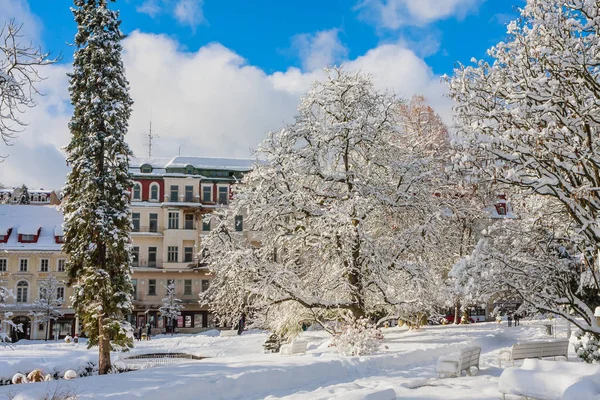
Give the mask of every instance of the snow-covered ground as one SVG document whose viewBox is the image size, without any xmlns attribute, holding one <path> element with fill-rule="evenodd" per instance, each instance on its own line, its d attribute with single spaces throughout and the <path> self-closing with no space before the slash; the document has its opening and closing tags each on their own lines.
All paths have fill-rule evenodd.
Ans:
<svg viewBox="0 0 600 400">
<path fill-rule="evenodd" d="M 262 345 L 268 336 L 266 332 L 250 331 L 238 337 L 216 337 L 214 331 L 196 335 L 162 336 L 143 342 L 136 342 L 136 347 L 129 353 L 113 353 L 113 362 L 132 355 L 163 352 L 178 352 L 210 357 L 199 361 L 190 361 L 119 374 L 31 384 L 0 386 L 0 398 L 29 399 L 41 399 L 44 393 L 65 392 L 77 393 L 77 398 L 146 399 L 175 399 L 179 400 L 200 398 L 213 399 L 360 399 L 379 400 L 399 398 L 406 399 L 499 399 L 498 378 L 502 371 L 497 362 L 498 351 L 520 341 L 547 338 L 542 322 L 525 322 L 522 326 L 508 328 L 506 324 L 482 323 L 465 326 L 429 326 L 417 331 L 395 328 L 384 329 L 384 344 L 378 354 L 364 357 L 346 357 L 338 355 L 328 345 L 331 337 L 323 331 L 304 332 L 302 336 L 309 341 L 308 354 L 283 357 L 278 354 L 264 354 Z M 96 360 L 97 348 L 87 350 L 85 346 L 54 342 L 46 343 L 37 341 L 13 344 L 14 351 L 0 347 L 0 378 L 4 379 L 18 372 L 26 373 L 39 366 L 46 372 L 63 372 L 67 369 L 81 369 L 87 362 Z M 481 371 L 477 376 L 439 379 L 435 370 L 436 358 L 468 345 L 482 346 Z M 558 323 L 558 337 L 566 337 L 564 324 Z M 571 360 L 576 361 L 575 355 L 571 354 Z"/>
</svg>

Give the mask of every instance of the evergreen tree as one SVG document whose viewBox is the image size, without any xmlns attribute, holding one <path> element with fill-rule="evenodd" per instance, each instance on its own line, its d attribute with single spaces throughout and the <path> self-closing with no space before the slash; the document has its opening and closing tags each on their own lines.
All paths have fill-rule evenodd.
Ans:
<svg viewBox="0 0 600 400">
<path fill-rule="evenodd" d="M 133 345 L 130 325 L 123 320 L 131 310 L 132 288 L 129 269 L 131 216 L 129 193 L 132 183 L 128 168 L 131 152 L 125 140 L 132 104 L 121 58 L 121 41 L 124 37 L 119 28 L 118 13 L 109 9 L 107 3 L 115 0 L 75 0 L 73 11 L 79 29 L 75 37 L 75 51 L 69 89 L 74 111 L 69 127 L 72 134 L 71 143 L 67 146 L 68 162 L 73 169 L 68 176 L 63 204 L 65 216 L 65 242 L 63 249 L 69 256 L 66 268 L 70 284 L 76 286 L 72 304 L 80 317 L 89 340 L 88 346 L 99 345 L 99 374 L 106 374 L 111 366 L 110 351 L 115 346 L 128 348 Z"/>
<path fill-rule="evenodd" d="M 176 297 L 175 283 L 172 281 L 167 285 L 165 287 L 167 294 L 162 300 L 163 303 L 159 309 L 160 315 L 167 318 L 168 324 L 170 323 L 171 329 L 171 334 L 173 334 L 174 328 L 174 321 L 177 317 L 181 315 L 181 311 L 180 311 L 183 307 L 181 303 L 181 300 Z"/>
<path fill-rule="evenodd" d="M 48 341 L 49 333 L 49 326 L 51 321 L 54 321 L 64 314 L 59 309 L 65 300 L 59 296 L 58 290 L 60 283 L 53 275 L 49 275 L 48 279 L 39 283 L 39 299 L 32 304 L 32 310 L 31 314 L 36 322 L 45 324 L 46 326 L 45 336 L 44 340 Z"/>
<path fill-rule="evenodd" d="M 30 199 L 31 201 L 30 195 L 29 195 L 27 186 L 24 184 L 23 184 L 20 190 L 19 204 L 24 205 L 30 204 Z"/>
</svg>

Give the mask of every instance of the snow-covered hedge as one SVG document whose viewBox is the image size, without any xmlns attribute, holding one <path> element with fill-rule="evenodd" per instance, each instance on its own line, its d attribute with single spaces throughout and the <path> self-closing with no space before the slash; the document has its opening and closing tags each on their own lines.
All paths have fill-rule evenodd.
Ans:
<svg viewBox="0 0 600 400">
<path fill-rule="evenodd" d="M 343 326 L 341 331 L 335 335 L 332 343 L 336 348 L 339 353 L 349 356 L 368 355 L 377 352 L 383 339 L 383 333 L 378 329 L 365 318 L 355 320 L 347 320 Z"/>
</svg>

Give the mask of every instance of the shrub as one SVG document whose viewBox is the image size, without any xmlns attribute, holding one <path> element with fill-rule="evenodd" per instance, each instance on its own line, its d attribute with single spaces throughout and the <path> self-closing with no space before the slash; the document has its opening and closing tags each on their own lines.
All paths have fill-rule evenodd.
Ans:
<svg viewBox="0 0 600 400">
<path fill-rule="evenodd" d="M 345 321 L 340 332 L 336 333 L 332 343 L 336 348 L 339 353 L 349 356 L 366 355 L 375 353 L 379 348 L 384 334 L 366 319 L 362 318 L 357 320 L 351 319 Z"/>
</svg>

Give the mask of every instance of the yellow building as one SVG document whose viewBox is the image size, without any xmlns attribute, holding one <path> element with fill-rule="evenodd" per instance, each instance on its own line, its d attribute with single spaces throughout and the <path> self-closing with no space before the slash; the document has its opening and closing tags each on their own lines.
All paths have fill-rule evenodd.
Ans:
<svg viewBox="0 0 600 400">
<path fill-rule="evenodd" d="M 44 339 L 46 332 L 46 324 L 39 323 L 29 314 L 33 311 L 32 303 L 39 298 L 39 284 L 53 274 L 61 283 L 56 296 L 64 300 L 60 309 L 64 316 L 51 323 L 49 328 L 50 338 L 75 334 L 75 316 L 70 304 L 71 289 L 66 284 L 65 264 L 66 256 L 61 250 L 63 216 L 56 206 L 17 205 L 0 205 L 0 286 L 12 292 L 13 297 L 0 299 L 0 320 L 7 312 L 12 313 L 11 319 L 18 324 L 22 324 L 23 332 L 19 332 L 9 327 L 4 320 L 0 325 L 1 329 L 15 340 L 23 338 L 32 339 Z"/>
</svg>

